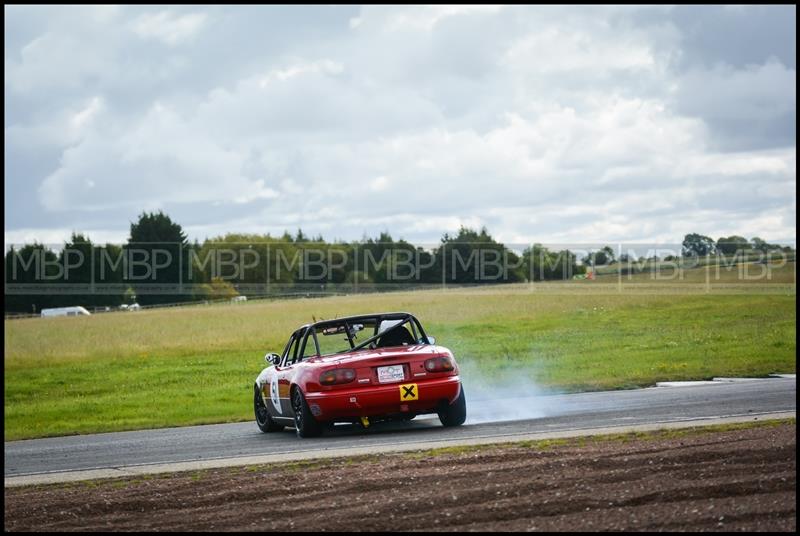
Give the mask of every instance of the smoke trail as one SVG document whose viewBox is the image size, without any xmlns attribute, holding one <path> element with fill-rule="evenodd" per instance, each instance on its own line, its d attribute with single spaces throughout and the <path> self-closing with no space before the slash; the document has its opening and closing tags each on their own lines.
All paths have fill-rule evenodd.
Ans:
<svg viewBox="0 0 800 536">
<path fill-rule="evenodd" d="M 467 423 L 471 424 L 541 418 L 555 415 L 561 411 L 556 397 L 548 396 L 556 393 L 540 386 L 532 379 L 535 375 L 535 367 L 528 363 L 500 369 L 482 366 L 480 359 L 459 359 L 459 369 L 467 403 Z"/>
</svg>

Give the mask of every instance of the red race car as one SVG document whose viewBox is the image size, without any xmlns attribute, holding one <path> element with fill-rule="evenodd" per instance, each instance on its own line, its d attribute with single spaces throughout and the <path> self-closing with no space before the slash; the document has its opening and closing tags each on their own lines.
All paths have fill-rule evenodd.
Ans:
<svg viewBox="0 0 800 536">
<path fill-rule="evenodd" d="M 326 320 L 302 326 L 292 334 L 281 355 L 271 353 L 264 358 L 272 365 L 262 370 L 255 381 L 254 402 L 256 422 L 263 432 L 280 431 L 286 426 L 294 426 L 299 437 L 319 436 L 325 426 L 340 422 L 360 423 L 366 427 L 379 420 L 411 420 L 415 415 L 437 413 L 443 426 L 459 426 L 466 420 L 466 404 L 457 364 L 449 349 L 434 345 L 434 339 L 426 334 L 420 322 L 410 313 L 382 313 Z"/>
</svg>

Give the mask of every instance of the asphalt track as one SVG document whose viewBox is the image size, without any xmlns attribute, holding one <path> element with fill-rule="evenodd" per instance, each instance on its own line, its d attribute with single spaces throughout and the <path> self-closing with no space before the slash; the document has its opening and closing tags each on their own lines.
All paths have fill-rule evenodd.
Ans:
<svg viewBox="0 0 800 536">
<path fill-rule="evenodd" d="M 496 442 L 545 437 L 560 437 L 590 433 L 635 430 L 793 415 L 796 410 L 796 378 L 784 378 L 723 380 L 643 389 L 487 400 L 468 396 L 468 411 L 482 416 L 487 408 L 496 415 L 493 422 L 469 422 L 461 427 L 444 429 L 435 418 L 418 418 L 408 423 L 379 423 L 365 430 L 359 426 L 339 425 L 318 439 L 298 439 L 292 429 L 270 434 L 262 434 L 253 422 L 198 426 L 5 442 L 5 486 L 53 482 L 278 461 Z M 527 407 L 536 418 L 518 419 Z"/>
</svg>

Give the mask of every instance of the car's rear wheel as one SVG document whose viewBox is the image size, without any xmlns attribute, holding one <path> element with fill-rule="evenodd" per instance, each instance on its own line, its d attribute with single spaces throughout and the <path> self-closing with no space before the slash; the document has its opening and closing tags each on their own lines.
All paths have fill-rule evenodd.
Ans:
<svg viewBox="0 0 800 536">
<path fill-rule="evenodd" d="M 257 384 L 254 389 L 254 409 L 257 425 L 261 431 L 267 433 L 280 431 L 284 429 L 284 426 L 278 424 L 273 421 L 269 414 L 258 387 Z"/>
<path fill-rule="evenodd" d="M 319 436 L 322 432 L 322 425 L 316 421 L 309 408 L 304 396 L 299 388 L 295 387 L 292 392 L 292 404 L 294 415 L 295 428 L 299 437 L 303 438 Z"/>
<path fill-rule="evenodd" d="M 443 426 L 449 427 L 462 425 L 466 419 L 466 407 L 465 396 L 463 386 L 461 386 L 459 395 L 455 401 L 451 404 L 443 404 L 438 411 L 439 418 Z"/>
</svg>

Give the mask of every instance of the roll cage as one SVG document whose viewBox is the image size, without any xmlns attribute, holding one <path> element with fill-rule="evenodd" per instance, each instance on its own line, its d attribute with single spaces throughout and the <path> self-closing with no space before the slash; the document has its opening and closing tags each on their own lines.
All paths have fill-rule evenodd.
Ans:
<svg viewBox="0 0 800 536">
<path fill-rule="evenodd" d="M 317 336 L 317 332 L 327 328 L 343 327 L 342 333 L 346 334 L 350 347 L 343 350 L 323 355 L 334 355 L 362 349 L 376 343 L 379 339 L 403 326 L 409 325 L 414 340 L 421 344 L 431 344 L 420 322 L 411 313 L 383 313 L 381 314 L 362 315 L 321 321 L 311 324 L 304 325 L 293 333 L 284 349 L 281 362 L 283 366 L 296 363 L 311 355 L 305 355 L 309 341 L 313 341 L 315 356 L 321 356 L 320 345 Z M 356 325 L 374 322 L 373 335 L 362 342 L 355 344 Z M 384 321 L 398 321 L 381 332 L 380 328 Z"/>
</svg>

